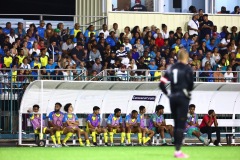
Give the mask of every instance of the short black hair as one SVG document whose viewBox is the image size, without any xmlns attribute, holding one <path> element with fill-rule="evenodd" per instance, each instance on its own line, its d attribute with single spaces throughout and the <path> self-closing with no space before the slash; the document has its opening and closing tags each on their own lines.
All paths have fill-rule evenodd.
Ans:
<svg viewBox="0 0 240 160">
<path fill-rule="evenodd" d="M 98 106 L 94 106 L 93 109 L 93 111 L 100 110 L 100 108 Z"/>
<path fill-rule="evenodd" d="M 56 102 L 55 105 L 60 105 L 58 106 L 62 107 L 62 104 L 58 102 Z"/>
<path fill-rule="evenodd" d="M 197 107 L 193 104 L 190 104 L 189 106 L 189 110 L 191 108 L 195 108 Z"/>
<path fill-rule="evenodd" d="M 207 16 L 208 18 L 208 14 L 204 14 L 203 16 Z"/>
<path fill-rule="evenodd" d="M 64 107 L 64 111 L 67 112 L 68 112 L 68 108 L 72 105 L 71 103 L 67 103 Z"/>
<path fill-rule="evenodd" d="M 212 109 L 208 111 L 208 115 L 210 115 L 215 111 Z"/>
<path fill-rule="evenodd" d="M 155 111 L 156 112 L 162 109 L 164 109 L 164 106 L 162 105 L 157 105 Z"/>
<path fill-rule="evenodd" d="M 33 104 L 33 108 L 38 108 L 39 109 L 40 108 L 39 105 L 35 104 L 34 106 Z"/>
<path fill-rule="evenodd" d="M 118 108 L 117 108 L 115 109 L 114 110 L 114 114 L 118 113 L 118 112 L 122 110 Z"/>
<path fill-rule="evenodd" d="M 139 109 L 141 111 L 145 109 L 145 106 L 140 106 Z"/>
<path fill-rule="evenodd" d="M 131 114 L 139 113 L 136 111 L 136 110 L 132 110 Z"/>
</svg>

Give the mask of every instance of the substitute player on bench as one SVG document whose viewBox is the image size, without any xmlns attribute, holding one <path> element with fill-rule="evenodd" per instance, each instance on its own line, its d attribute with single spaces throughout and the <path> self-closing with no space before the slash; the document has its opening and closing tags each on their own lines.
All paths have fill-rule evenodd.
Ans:
<svg viewBox="0 0 240 160">
<path fill-rule="evenodd" d="M 80 146 L 84 146 L 83 141 L 82 143 L 81 135 L 84 135 L 86 141 L 86 145 L 87 147 L 91 146 L 90 143 L 89 138 L 87 132 L 84 131 L 78 127 L 79 123 L 78 118 L 76 115 L 77 114 L 71 113 L 73 112 L 73 108 L 71 103 L 69 103 L 64 106 L 64 111 L 67 112 L 64 116 L 64 120 L 63 121 L 65 126 L 69 129 L 71 129 L 72 133 L 76 133 L 77 134 Z"/>
<path fill-rule="evenodd" d="M 39 105 L 35 104 L 34 106 L 33 104 L 32 111 L 27 110 L 31 113 L 30 115 L 30 121 L 33 127 L 34 131 L 35 134 L 39 134 L 41 140 L 43 136 L 40 132 L 41 132 L 41 123 L 42 119 L 41 118 L 41 114 L 37 113 L 39 112 L 39 107 L 40 109 Z M 50 134 L 52 140 L 54 144 L 55 145 L 51 147 L 57 148 L 61 147 L 60 145 L 56 144 L 56 139 L 54 133 L 54 131 L 53 130 L 46 127 L 44 121 L 42 123 L 42 133 L 45 134 Z M 43 121 L 46 117 L 43 116 Z M 34 112 L 32 113 L 30 112 Z"/>
<path fill-rule="evenodd" d="M 55 106 L 54 111 L 50 112 L 48 117 L 49 119 L 48 123 L 51 128 L 53 129 L 56 136 L 58 145 L 61 145 L 61 134 L 62 134 L 66 135 L 65 139 L 63 141 L 62 145 L 66 147 L 67 147 L 66 143 L 69 138 L 73 135 L 72 130 L 72 129 L 65 127 L 63 127 L 64 113 L 60 111 L 61 107 L 62 107 L 61 103 L 57 103 L 59 102 L 55 103 Z"/>
<path fill-rule="evenodd" d="M 145 106 L 140 106 L 139 108 L 139 112 L 137 120 L 137 123 L 139 123 L 140 128 L 142 132 L 143 141 L 143 145 L 145 145 L 145 143 L 147 143 L 150 139 L 151 141 L 151 139 L 154 135 L 154 131 L 150 130 L 146 127 L 145 128 L 144 117 L 145 119 L 144 115 L 146 111 L 146 110 Z M 146 139 L 146 135 L 147 133 L 148 137 Z"/>
<path fill-rule="evenodd" d="M 97 146 L 96 137 L 97 134 L 103 133 L 104 135 L 105 146 L 108 146 L 108 137 L 107 130 L 105 128 L 101 128 L 100 125 L 101 120 L 100 117 L 100 108 L 98 106 L 94 106 L 93 109 L 93 114 L 89 114 L 87 118 L 87 132 L 88 130 L 91 135 L 92 135 L 93 141 L 93 145 Z"/>
<path fill-rule="evenodd" d="M 117 133 L 121 133 L 121 144 L 119 145 L 124 146 L 125 146 L 124 142 L 125 138 L 125 128 L 123 126 L 123 120 L 121 114 L 121 109 L 117 108 L 114 110 L 114 114 L 110 114 L 107 119 L 107 126 L 110 138 L 110 142 L 111 144 L 109 145 L 114 146 L 113 139 L 113 135 Z"/>
<path fill-rule="evenodd" d="M 142 143 L 142 132 L 140 127 L 138 123 L 137 122 L 138 112 L 135 110 L 134 110 L 130 113 L 132 114 L 127 115 L 126 118 L 126 129 L 128 144 L 132 143 L 131 142 L 131 133 L 138 133 L 138 139 L 140 146 Z"/>
</svg>

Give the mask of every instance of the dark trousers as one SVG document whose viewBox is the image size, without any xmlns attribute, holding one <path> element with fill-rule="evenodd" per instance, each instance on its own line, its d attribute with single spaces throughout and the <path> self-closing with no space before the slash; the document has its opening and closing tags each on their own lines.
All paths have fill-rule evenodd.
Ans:
<svg viewBox="0 0 240 160">
<path fill-rule="evenodd" d="M 177 151 L 180 150 L 182 144 L 183 136 L 184 131 L 187 118 L 188 108 L 188 104 L 189 106 L 190 99 L 187 98 L 183 95 L 179 94 L 173 94 L 175 95 L 171 95 L 170 100 L 170 104 L 171 110 L 175 125 L 174 128 L 174 138 L 175 146 Z"/>
<path fill-rule="evenodd" d="M 200 129 L 201 133 L 207 133 L 208 135 L 208 139 L 210 139 L 210 144 L 212 142 L 212 138 L 211 137 L 212 133 L 216 132 L 217 139 L 217 143 L 221 142 L 220 141 L 220 131 L 218 127 L 211 127 L 205 126 L 207 127 L 203 127 Z"/>
</svg>

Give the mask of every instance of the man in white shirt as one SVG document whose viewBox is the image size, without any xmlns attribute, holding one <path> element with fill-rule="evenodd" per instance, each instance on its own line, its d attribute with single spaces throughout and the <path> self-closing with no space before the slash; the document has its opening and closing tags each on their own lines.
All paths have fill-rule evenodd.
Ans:
<svg viewBox="0 0 240 160">
<path fill-rule="evenodd" d="M 188 26 L 189 34 L 190 36 L 195 34 L 198 35 L 199 27 L 199 21 L 198 23 L 199 15 L 197 14 L 193 14 L 193 15 L 192 19 L 188 22 Z"/>
<path fill-rule="evenodd" d="M 101 34 L 99 33 L 104 33 L 104 39 L 106 39 L 109 35 L 109 33 L 108 28 L 106 24 L 103 24 L 102 26 L 102 30 L 98 33 Z"/>
</svg>

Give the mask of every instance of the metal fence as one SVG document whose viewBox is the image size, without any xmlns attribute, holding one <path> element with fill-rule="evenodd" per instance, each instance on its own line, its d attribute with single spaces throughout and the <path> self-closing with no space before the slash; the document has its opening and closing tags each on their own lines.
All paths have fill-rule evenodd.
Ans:
<svg viewBox="0 0 240 160">
<path fill-rule="evenodd" d="M 159 81 L 166 71 L 160 70 L 155 71 L 151 70 L 130 70 L 112 69 L 108 69 L 104 70 L 98 74 L 94 75 L 89 75 L 87 71 L 79 69 L 71 70 L 67 70 L 59 69 L 63 74 L 59 74 L 59 75 L 48 72 L 43 74 L 42 70 L 32 70 L 27 74 L 20 75 L 20 70 L 15 70 L 10 69 L 6 70 L 0 69 L 0 101 L 1 99 L 0 108 L 0 139 L 4 135 L 11 135 L 4 138 L 11 137 L 18 132 L 18 112 L 21 100 L 21 99 L 28 84 L 35 80 L 55 80 L 78 81 Z M 194 74 L 194 80 L 197 82 L 225 82 L 223 81 L 239 83 L 240 81 L 240 72 L 232 72 L 234 77 L 230 78 L 224 78 L 223 74 L 227 71 L 195 71 Z M 29 126 L 28 128 L 27 121 L 28 115 L 23 115 L 23 128 L 24 132 L 29 131 Z M 213 77 L 214 73 L 221 73 L 219 77 Z M 17 74 L 12 74 L 13 72 L 17 72 Z"/>
</svg>

